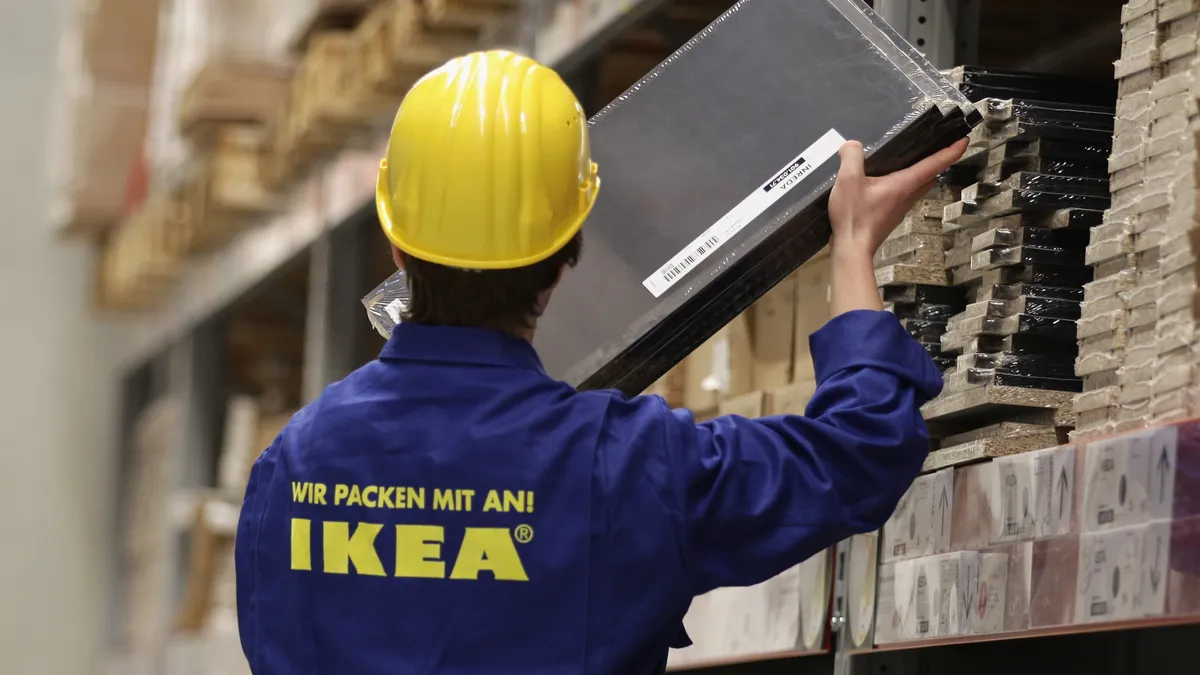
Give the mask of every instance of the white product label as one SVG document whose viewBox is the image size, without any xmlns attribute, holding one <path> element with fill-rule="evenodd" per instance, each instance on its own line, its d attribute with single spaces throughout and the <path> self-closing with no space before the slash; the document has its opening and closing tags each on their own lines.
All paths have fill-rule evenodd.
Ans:
<svg viewBox="0 0 1200 675">
<path fill-rule="evenodd" d="M 673 286 L 693 268 L 708 257 L 801 182 L 810 173 L 836 154 L 845 141 L 836 130 L 830 130 L 698 237 L 642 283 L 655 298 L 659 297 Z"/>
<path fill-rule="evenodd" d="M 1039 538 L 1046 538 L 1066 535 L 1072 532 L 1072 516 L 1074 500 L 1075 453 L 1073 445 L 1031 453 L 1034 464 L 1036 491 L 1036 510 L 1037 520 L 1035 536 Z"/>
<path fill-rule="evenodd" d="M 401 314 L 404 309 L 404 303 L 399 299 L 395 299 L 386 305 L 384 309 L 393 322 L 397 324 L 401 322 Z"/>
<path fill-rule="evenodd" d="M 1034 476 L 1035 462 L 1039 455 L 1030 454 L 996 458 L 995 463 L 1000 483 L 1000 505 L 999 522 L 995 524 L 996 542 L 1017 541 L 1034 537 L 1036 521 L 1036 506 L 1033 492 L 1035 480 Z"/>
</svg>

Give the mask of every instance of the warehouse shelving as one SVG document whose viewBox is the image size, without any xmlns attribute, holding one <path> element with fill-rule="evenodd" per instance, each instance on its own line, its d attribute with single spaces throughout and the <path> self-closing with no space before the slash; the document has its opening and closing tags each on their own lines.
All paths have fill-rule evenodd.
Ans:
<svg viewBox="0 0 1200 675">
<path fill-rule="evenodd" d="M 123 386 L 123 448 L 131 444 L 133 421 L 144 405 L 169 393 L 179 405 L 180 424 L 167 449 L 168 475 L 174 476 L 176 510 L 185 514 L 194 495 L 213 495 L 229 380 L 229 327 L 245 312 L 273 314 L 278 325 L 290 326 L 299 342 L 284 364 L 298 374 L 287 384 L 290 408 L 313 399 L 321 390 L 373 356 L 381 343 L 362 316 L 359 299 L 385 275 L 389 262 L 371 202 L 385 133 L 379 130 L 322 162 L 292 189 L 287 210 L 242 233 L 228 245 L 188 263 L 178 284 L 159 310 L 132 318 L 132 337 L 120 358 L 128 373 Z M 679 668 L 687 672 L 890 674 L 961 672 L 1006 673 L 1019 668 L 1033 675 L 1044 672 L 1128 673 L 1184 673 L 1200 654 L 1200 617 L 1173 617 L 873 646 L 873 635 L 856 645 L 848 629 L 853 547 L 845 541 L 835 549 L 826 649 L 806 654 L 786 653 L 708 660 Z M 1001 3 L 997 0 L 875 0 L 875 8 L 940 67 L 990 57 L 1007 67 L 1068 68 L 1076 72 L 1110 73 L 1119 2 Z M 582 89 L 597 82 L 596 56 L 615 40 L 662 9 L 666 0 L 595 3 L 605 12 L 573 46 L 548 45 L 528 28 L 524 48 L 562 70 L 568 81 Z M 175 574 L 163 583 L 162 636 L 165 641 L 181 584 L 188 545 L 176 518 L 161 535 L 174 543 Z M 1052 28 L 1032 26 L 1035 36 L 1019 40 L 1004 32 L 1025 22 L 1035 24 L 1041 15 Z M 539 25 L 543 4 L 530 0 L 525 10 L 531 27 Z M 1064 40 L 1048 40 L 1075 17 L 1077 32 Z M 152 659 L 145 672 L 161 672 L 164 656 Z M 1031 42 L 1043 45 L 1035 53 L 1027 50 Z M 122 600 L 115 598 L 112 611 L 119 613 Z"/>
</svg>

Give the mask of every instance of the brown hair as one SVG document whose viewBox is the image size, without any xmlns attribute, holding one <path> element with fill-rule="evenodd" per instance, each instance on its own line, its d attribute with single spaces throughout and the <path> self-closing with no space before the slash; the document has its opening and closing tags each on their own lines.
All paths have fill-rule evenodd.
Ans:
<svg viewBox="0 0 1200 675">
<path fill-rule="evenodd" d="M 582 250 L 582 235 L 577 233 L 567 244 L 543 261 L 520 268 L 496 270 L 467 270 L 449 267 L 421 260 L 401 252 L 411 295 L 403 321 L 414 324 L 487 328 L 511 333 L 524 329 L 532 329 L 542 309 L 538 303 L 538 296 L 556 283 L 562 266 L 574 267 L 578 263 Z"/>
</svg>

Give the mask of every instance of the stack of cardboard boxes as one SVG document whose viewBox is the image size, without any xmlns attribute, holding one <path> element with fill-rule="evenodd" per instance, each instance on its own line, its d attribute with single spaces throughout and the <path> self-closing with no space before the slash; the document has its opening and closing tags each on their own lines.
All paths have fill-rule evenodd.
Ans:
<svg viewBox="0 0 1200 675">
<path fill-rule="evenodd" d="M 778 414 L 802 414 L 816 387 L 808 337 L 829 319 L 829 257 L 823 253 L 807 263 L 697 350 L 649 391 L 692 410 L 698 419 L 730 414 L 752 418 Z M 684 622 L 695 646 L 671 652 L 671 666 L 697 665 L 723 659 L 770 654 L 814 651 L 822 648 L 829 602 L 831 571 L 831 551 L 825 551 L 773 579 L 754 587 L 719 589 L 695 600 Z"/>
<path fill-rule="evenodd" d="M 155 54 L 159 31 L 160 3 L 137 0 L 94 0 L 71 2 L 70 16 L 60 44 L 56 80 L 58 88 L 49 156 L 52 186 L 55 191 L 49 207 L 51 223 L 57 230 L 93 236 L 107 229 L 121 216 L 129 174 L 140 158 L 147 130 L 155 70 Z"/>
<path fill-rule="evenodd" d="M 875 640 L 881 644 L 1189 614 L 1200 612 L 1200 571 L 1193 552 L 1199 540 L 1194 478 L 1175 466 L 1189 464 L 1200 449 L 1200 426 L 1185 423 L 1087 444 L 1046 449 L 924 475 L 915 482 L 883 530 Z"/>
<path fill-rule="evenodd" d="M 808 337 L 830 319 L 829 296 L 829 260 L 827 252 L 815 257 L 765 295 L 745 313 L 723 328 L 651 388 L 650 393 L 662 395 L 672 406 L 689 408 L 699 421 L 721 414 L 734 414 L 749 417 L 789 413 L 802 414 L 816 387 Z"/>
</svg>

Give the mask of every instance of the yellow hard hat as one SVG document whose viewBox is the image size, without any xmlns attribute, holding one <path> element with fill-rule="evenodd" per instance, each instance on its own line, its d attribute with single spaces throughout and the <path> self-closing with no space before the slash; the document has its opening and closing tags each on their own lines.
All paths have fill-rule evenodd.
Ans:
<svg viewBox="0 0 1200 675">
<path fill-rule="evenodd" d="M 376 206 L 385 235 L 402 251 L 422 260 L 453 267 L 475 269 L 509 269 L 538 263 L 566 245 L 577 232 L 593 206 L 600 185 L 596 165 L 591 161 L 586 115 L 572 92 L 555 72 L 526 57 L 502 50 L 469 54 L 452 60 L 419 80 L 407 94 L 398 111 L 377 179 Z"/>
</svg>

